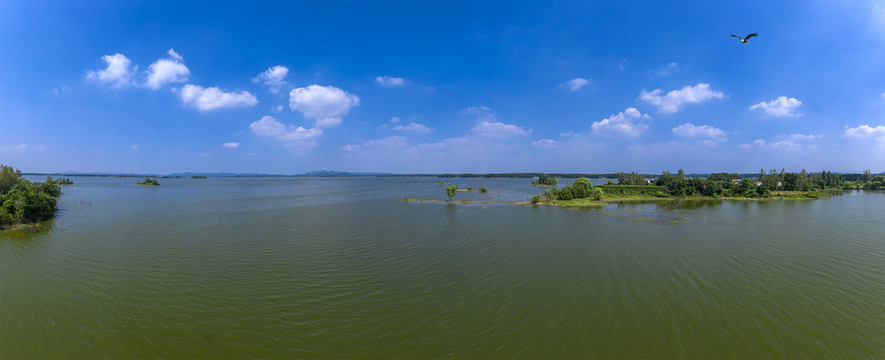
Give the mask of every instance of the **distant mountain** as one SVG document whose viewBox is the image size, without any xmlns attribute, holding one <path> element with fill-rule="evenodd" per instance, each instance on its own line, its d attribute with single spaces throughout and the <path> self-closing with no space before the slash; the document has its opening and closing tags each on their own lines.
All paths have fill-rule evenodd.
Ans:
<svg viewBox="0 0 885 360">
<path fill-rule="evenodd" d="M 271 177 L 288 176 L 286 175 L 273 174 L 257 173 L 239 173 L 217 172 L 184 172 L 182 173 L 177 173 L 169 174 L 169 176 L 175 176 L 188 177 L 195 176 L 218 177 Z"/>
<path fill-rule="evenodd" d="M 340 177 L 363 176 L 381 176 L 392 175 L 391 173 L 377 172 L 354 172 L 332 171 L 323 169 L 325 170 L 314 171 L 298 175 L 296 176 L 313 177 Z"/>
</svg>

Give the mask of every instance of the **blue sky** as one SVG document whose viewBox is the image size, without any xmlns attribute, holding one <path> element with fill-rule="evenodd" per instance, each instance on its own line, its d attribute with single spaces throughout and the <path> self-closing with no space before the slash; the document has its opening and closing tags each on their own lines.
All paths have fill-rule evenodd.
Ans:
<svg viewBox="0 0 885 360">
<path fill-rule="evenodd" d="M 885 0 L 866 1 L 791 1 L 375 2 L 220 2 L 0 1 L 0 162 L 31 172 L 233 172 L 294 174 L 321 169 L 410 173 L 543 171 L 600 173 L 620 171 L 755 172 L 761 169 L 860 172 L 885 170 Z M 745 45 L 728 34 L 760 33 Z"/>
</svg>

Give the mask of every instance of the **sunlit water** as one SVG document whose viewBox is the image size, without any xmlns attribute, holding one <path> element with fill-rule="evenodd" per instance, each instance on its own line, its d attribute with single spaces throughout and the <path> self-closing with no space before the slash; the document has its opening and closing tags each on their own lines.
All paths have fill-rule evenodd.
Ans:
<svg viewBox="0 0 885 360">
<path fill-rule="evenodd" d="M 64 187 L 57 218 L 42 233 L 0 232 L 0 358 L 593 358 L 884 358 L 885 346 L 885 192 L 851 192 L 830 199 L 811 201 L 731 201 L 681 204 L 623 204 L 588 210 L 512 205 L 476 205 L 402 202 L 402 198 L 445 199 L 444 187 L 433 178 L 227 178 L 161 180 L 161 187 L 135 186 L 136 179 L 74 177 L 75 185 Z M 456 198 L 483 201 L 524 201 L 542 191 L 522 179 L 446 179 L 462 188 L 486 186 L 490 193 L 459 192 Z"/>
</svg>

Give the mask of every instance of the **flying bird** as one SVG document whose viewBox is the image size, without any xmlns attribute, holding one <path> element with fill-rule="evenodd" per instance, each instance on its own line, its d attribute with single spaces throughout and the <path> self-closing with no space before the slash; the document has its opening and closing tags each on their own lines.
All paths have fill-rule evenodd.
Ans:
<svg viewBox="0 0 885 360">
<path fill-rule="evenodd" d="M 742 38 L 739 36 L 733 34 L 729 34 L 733 37 L 735 37 L 739 39 L 743 44 L 747 44 L 749 39 L 752 37 L 757 36 L 758 36 L 758 33 L 754 32 L 755 33 L 752 33 L 743 38 Z"/>
</svg>

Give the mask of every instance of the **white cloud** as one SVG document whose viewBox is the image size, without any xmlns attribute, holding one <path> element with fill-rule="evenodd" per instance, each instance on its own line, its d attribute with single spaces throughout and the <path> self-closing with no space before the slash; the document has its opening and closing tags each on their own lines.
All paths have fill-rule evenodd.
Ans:
<svg viewBox="0 0 885 360">
<path fill-rule="evenodd" d="M 358 151 L 362 149 L 362 147 L 361 145 L 353 144 L 347 144 L 342 147 L 342 151 L 343 150 L 347 152 L 354 152 Z"/>
<path fill-rule="evenodd" d="M 544 138 L 533 142 L 531 144 L 532 146 L 540 148 L 547 148 L 553 146 L 556 142 L 553 140 Z"/>
<path fill-rule="evenodd" d="M 867 125 L 861 125 L 861 126 L 850 128 L 846 127 L 846 130 L 844 136 L 847 137 L 865 138 L 872 137 L 876 137 L 877 142 L 879 147 L 885 147 L 885 126 L 880 125 L 875 127 Z"/>
<path fill-rule="evenodd" d="M 189 70 L 183 63 L 183 58 L 172 49 L 166 53 L 171 57 L 168 59 L 159 59 L 150 65 L 147 72 L 148 76 L 146 86 L 152 89 L 158 89 L 165 84 L 179 82 L 183 82 L 187 81 L 190 74 Z"/>
<path fill-rule="evenodd" d="M 263 81 L 269 88 L 272 93 L 278 93 L 281 87 L 282 87 L 286 84 L 285 79 L 289 71 L 287 67 L 279 65 L 270 68 L 253 79 L 254 82 Z"/>
<path fill-rule="evenodd" d="M 0 151 L 41 151 L 46 149 L 48 147 L 44 144 L 37 145 L 19 144 L 14 145 L 9 145 L 0 147 Z"/>
<path fill-rule="evenodd" d="M 134 144 L 129 147 L 130 150 L 137 150 L 139 149 L 139 145 L 138 144 Z"/>
<path fill-rule="evenodd" d="M 564 87 L 567 88 L 572 91 L 575 91 L 589 84 L 589 80 L 582 78 L 578 77 L 580 78 L 575 78 L 568 81 L 564 83 L 560 84 L 560 87 Z"/>
<path fill-rule="evenodd" d="M 67 85 L 61 85 L 61 86 L 54 88 L 50 92 L 50 94 L 54 95 L 58 95 L 64 93 L 70 92 L 71 88 Z"/>
<path fill-rule="evenodd" d="M 787 135 L 783 135 L 779 138 L 782 138 L 797 141 L 804 141 L 820 139 L 823 137 L 823 134 L 789 134 Z"/>
<path fill-rule="evenodd" d="M 497 138 L 499 139 L 526 135 L 531 133 L 531 130 L 527 130 L 516 125 L 503 123 L 497 120 L 492 116 L 484 117 L 477 125 L 472 128 L 471 132 L 476 135 L 488 138 Z"/>
<path fill-rule="evenodd" d="M 476 106 L 472 107 L 468 107 L 464 109 L 461 110 L 462 113 L 468 115 L 483 115 L 491 113 L 491 109 L 485 106 Z"/>
<path fill-rule="evenodd" d="M 844 135 L 847 137 L 851 137 L 864 138 L 874 136 L 885 136 L 885 126 L 881 125 L 874 127 L 867 125 L 862 125 L 860 126 L 851 128 L 847 128 Z"/>
<path fill-rule="evenodd" d="M 657 107 L 659 113 L 674 113 L 680 110 L 686 104 L 698 103 L 715 98 L 723 98 L 726 96 L 721 92 L 710 89 L 709 84 L 704 83 L 700 83 L 694 86 L 686 86 L 681 89 L 670 91 L 663 95 L 661 89 L 657 89 L 650 92 L 641 91 L 639 99 Z"/>
<path fill-rule="evenodd" d="M 398 116 L 393 116 L 390 120 L 391 123 L 399 123 L 400 119 Z"/>
<path fill-rule="evenodd" d="M 178 54 L 178 53 L 173 50 L 175 49 L 170 48 L 167 52 L 168 55 L 172 58 L 179 61 L 183 61 L 183 57 Z"/>
<path fill-rule="evenodd" d="M 301 112 L 305 118 L 316 119 L 315 127 L 329 127 L 339 125 L 342 121 L 341 117 L 347 114 L 352 107 L 359 105 L 359 97 L 332 86 L 309 85 L 311 86 L 293 89 L 290 93 L 290 100 L 289 105 L 292 110 Z"/>
<path fill-rule="evenodd" d="M 629 61 L 626 59 L 622 59 L 621 61 L 620 59 L 618 66 L 619 66 L 619 70 L 623 70 L 622 71 L 628 67 L 629 65 Z"/>
<path fill-rule="evenodd" d="M 805 143 L 805 149 L 815 149 L 819 145 L 813 144 L 808 144 L 809 141 L 818 140 L 823 138 L 823 134 L 783 134 L 775 136 L 773 140 L 757 139 L 751 143 L 741 144 L 738 147 L 742 149 L 753 149 L 751 148 L 768 149 L 795 150 L 801 149 Z"/>
<path fill-rule="evenodd" d="M 627 108 L 622 112 L 613 115 L 600 121 L 594 122 L 591 126 L 593 134 L 606 135 L 623 136 L 634 137 L 639 135 L 648 129 L 648 125 L 637 122 L 637 120 L 651 118 L 646 114 L 642 114 L 635 108 Z"/>
<path fill-rule="evenodd" d="M 763 110 L 766 117 L 798 117 L 804 115 L 795 111 L 801 106 L 802 102 L 795 98 L 788 98 L 784 96 L 780 96 L 774 100 L 767 102 L 761 102 L 750 107 L 749 110 Z"/>
<path fill-rule="evenodd" d="M 391 87 L 400 86 L 404 85 L 405 82 L 403 78 L 399 77 L 383 76 L 378 76 L 375 78 L 375 82 L 383 86 L 387 86 Z"/>
<path fill-rule="evenodd" d="M 676 72 L 679 68 L 677 63 L 676 62 L 672 62 L 668 64 L 652 71 L 650 73 L 654 75 L 661 76 L 667 76 Z"/>
<path fill-rule="evenodd" d="M 801 148 L 800 144 L 792 140 L 785 140 L 771 141 L 767 142 L 762 139 L 756 139 L 753 143 L 743 144 L 737 146 L 742 149 L 750 149 L 754 148 L 765 149 L 796 150 Z"/>
<path fill-rule="evenodd" d="M 394 130 L 412 132 L 420 134 L 425 134 L 430 133 L 433 129 L 429 128 L 424 125 L 415 122 L 411 122 L 407 125 L 398 125 L 394 127 Z"/>
<path fill-rule="evenodd" d="M 202 111 L 206 111 L 232 107 L 244 107 L 257 105 L 258 101 L 256 97 L 247 91 L 238 92 L 224 92 L 215 87 L 204 88 L 197 85 L 187 84 L 178 92 L 183 103 L 194 107 Z"/>
<path fill-rule="evenodd" d="M 279 105 L 272 107 L 270 111 L 273 113 L 277 113 L 283 110 L 283 106 L 282 105 Z"/>
<path fill-rule="evenodd" d="M 122 54 L 117 53 L 113 55 L 106 55 L 101 58 L 108 64 L 106 68 L 102 70 L 87 72 L 87 78 L 106 83 L 112 83 L 111 88 L 121 88 L 131 84 L 133 76 L 137 70 L 137 66 L 132 66 L 131 60 Z"/>
<path fill-rule="evenodd" d="M 687 123 L 672 129 L 673 133 L 679 136 L 693 138 L 708 138 L 716 140 L 724 140 L 726 136 L 725 132 L 718 128 L 708 125 L 697 126 L 691 123 Z"/>
<path fill-rule="evenodd" d="M 240 143 L 236 142 L 229 142 L 223 144 L 222 147 L 226 149 L 236 149 L 239 147 Z"/>
<path fill-rule="evenodd" d="M 323 130 L 315 128 L 307 129 L 299 126 L 289 125 L 285 125 L 279 122 L 274 118 L 270 116 L 264 116 L 261 119 L 250 124 L 250 130 L 257 135 L 261 136 L 272 137 L 279 141 L 301 143 L 315 140 L 323 135 Z"/>
</svg>

